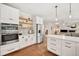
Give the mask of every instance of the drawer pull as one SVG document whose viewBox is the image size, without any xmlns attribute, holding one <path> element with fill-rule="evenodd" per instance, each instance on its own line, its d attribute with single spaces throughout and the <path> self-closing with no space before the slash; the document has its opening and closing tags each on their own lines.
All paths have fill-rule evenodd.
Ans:
<svg viewBox="0 0 79 59">
<path fill-rule="evenodd" d="M 64 43 L 69 44 L 70 44 L 72 43 L 66 42 Z"/>
<path fill-rule="evenodd" d="M 66 45 L 65 47 L 70 48 L 72 47 Z"/>
<path fill-rule="evenodd" d="M 24 38 L 23 36 L 22 38 Z"/>
<path fill-rule="evenodd" d="M 14 19 L 10 18 L 8 19 L 12 20 Z"/>
<path fill-rule="evenodd" d="M 53 43 L 49 43 L 51 44 L 55 46 L 57 45 Z"/>
<path fill-rule="evenodd" d="M 52 41 L 56 41 L 56 39 L 51 39 Z"/>
</svg>

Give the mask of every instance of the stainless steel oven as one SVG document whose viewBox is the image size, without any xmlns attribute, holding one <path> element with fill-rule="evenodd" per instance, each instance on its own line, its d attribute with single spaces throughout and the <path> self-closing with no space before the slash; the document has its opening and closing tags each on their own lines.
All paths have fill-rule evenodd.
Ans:
<svg viewBox="0 0 79 59">
<path fill-rule="evenodd" d="M 3 45 L 16 42 L 19 41 L 18 34 L 18 24 L 11 24 L 5 23 L 1 23 L 0 26 L 0 45 Z"/>
<path fill-rule="evenodd" d="M 2 40 L 2 45 L 11 43 L 16 42 L 17 42 L 19 38 L 18 39 L 18 34 L 16 33 L 14 34 L 4 34 L 1 36 Z"/>
</svg>

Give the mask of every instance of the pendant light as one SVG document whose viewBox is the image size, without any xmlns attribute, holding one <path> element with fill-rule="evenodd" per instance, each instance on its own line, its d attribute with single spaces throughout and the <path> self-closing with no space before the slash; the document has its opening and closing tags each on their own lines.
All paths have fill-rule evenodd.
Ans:
<svg viewBox="0 0 79 59">
<path fill-rule="evenodd" d="M 70 20 L 72 16 L 71 15 L 71 4 L 70 2 L 70 6 L 69 15 Z"/>
<path fill-rule="evenodd" d="M 58 21 L 57 14 L 57 7 L 59 6 L 55 6 L 56 10 L 56 21 Z"/>
</svg>

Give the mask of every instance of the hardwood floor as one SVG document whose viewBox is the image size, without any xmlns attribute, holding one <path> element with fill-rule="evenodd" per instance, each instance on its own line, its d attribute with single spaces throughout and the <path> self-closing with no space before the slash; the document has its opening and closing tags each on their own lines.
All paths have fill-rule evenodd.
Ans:
<svg viewBox="0 0 79 59">
<path fill-rule="evenodd" d="M 18 51 L 16 51 L 12 53 L 5 55 L 8 56 L 56 56 L 56 55 L 48 51 L 46 47 L 46 39 L 45 41 L 39 44 L 36 44 L 25 48 Z"/>
</svg>

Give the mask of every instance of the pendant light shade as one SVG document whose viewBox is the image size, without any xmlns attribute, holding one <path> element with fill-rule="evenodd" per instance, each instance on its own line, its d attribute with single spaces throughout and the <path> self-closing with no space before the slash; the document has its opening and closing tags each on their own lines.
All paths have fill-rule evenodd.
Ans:
<svg viewBox="0 0 79 59">
<path fill-rule="evenodd" d="M 71 11 L 71 2 L 70 5 L 69 16 L 70 20 L 72 18 Z"/>
<path fill-rule="evenodd" d="M 72 16 L 70 14 L 69 16 L 70 20 Z"/>
<path fill-rule="evenodd" d="M 57 14 L 57 7 L 59 6 L 55 6 L 56 12 L 56 21 L 58 21 Z"/>
<path fill-rule="evenodd" d="M 58 21 L 58 18 L 56 18 L 56 21 Z"/>
</svg>

